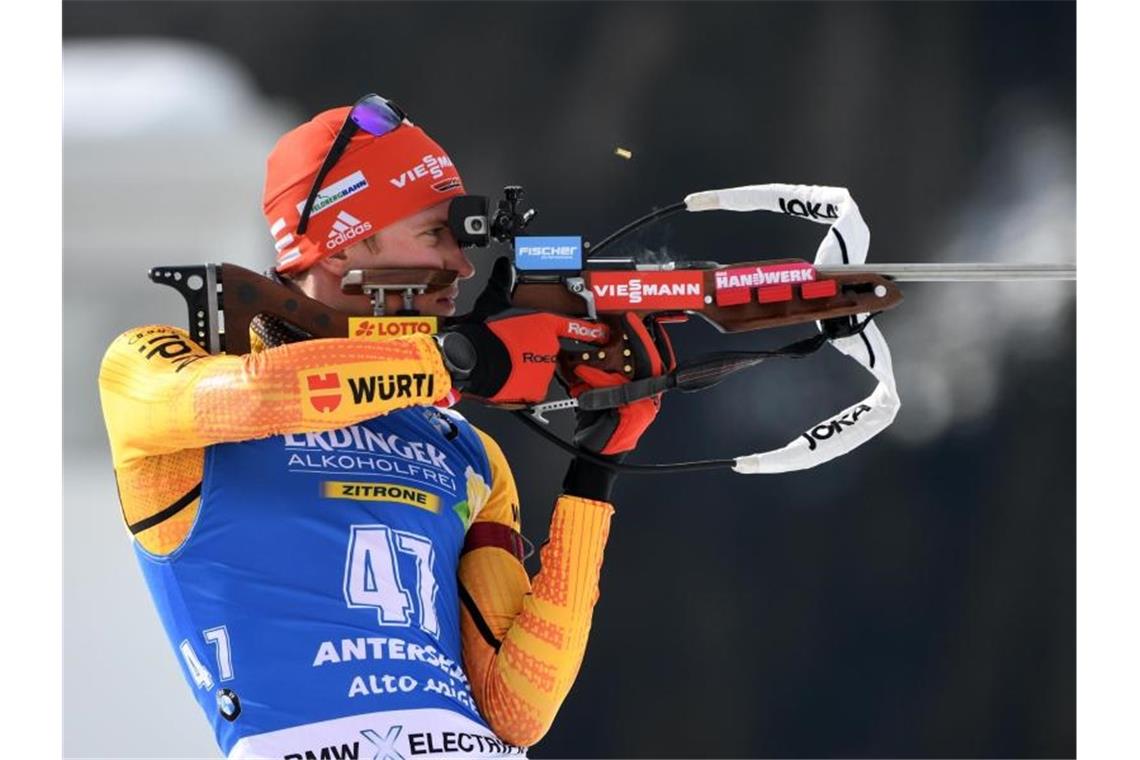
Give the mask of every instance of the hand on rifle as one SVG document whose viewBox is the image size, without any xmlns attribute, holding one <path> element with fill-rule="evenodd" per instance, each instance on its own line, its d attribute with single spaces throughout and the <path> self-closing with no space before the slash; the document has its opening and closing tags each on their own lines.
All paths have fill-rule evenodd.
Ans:
<svg viewBox="0 0 1140 760">
<path fill-rule="evenodd" d="M 631 381 L 662 375 L 675 369 L 676 361 L 671 342 L 662 325 L 654 319 L 644 323 L 636 314 L 627 313 L 613 319 L 610 330 L 622 338 L 630 350 L 629 363 L 632 369 L 631 376 L 582 364 L 573 368 L 573 377 L 559 376 L 571 395 L 577 398 L 589 390 L 623 385 Z M 578 410 L 573 443 L 606 459 L 619 461 L 635 447 L 640 437 L 655 419 L 660 408 L 661 398 L 658 394 L 602 411 Z M 563 493 L 608 503 L 617 473 L 601 464 L 579 456 L 572 460 L 563 481 Z"/>
<path fill-rule="evenodd" d="M 629 375 L 582 364 L 573 367 L 573 377 L 558 376 L 571 396 L 576 398 L 589 390 L 623 385 L 631 381 L 662 375 L 676 368 L 676 362 L 670 339 L 661 323 L 651 319 L 644 322 L 636 313 L 626 313 L 607 320 L 615 337 L 620 336 L 631 353 L 626 359 L 632 370 Z M 640 437 L 655 419 L 660 408 L 661 398 L 659 394 L 601 411 L 578 410 L 574 443 L 590 451 L 603 455 L 624 454 L 634 449 Z"/>
<path fill-rule="evenodd" d="M 510 292 L 513 276 L 509 260 L 502 258 L 496 262 L 487 286 L 476 302 L 470 315 L 458 320 L 448 331 L 464 335 L 474 349 L 474 368 L 458 388 L 466 395 L 498 405 L 526 405 L 539 403 L 547 398 L 550 382 L 558 365 L 558 355 L 564 341 L 602 345 L 609 341 L 610 328 L 598 323 L 551 313 L 510 310 Z"/>
</svg>

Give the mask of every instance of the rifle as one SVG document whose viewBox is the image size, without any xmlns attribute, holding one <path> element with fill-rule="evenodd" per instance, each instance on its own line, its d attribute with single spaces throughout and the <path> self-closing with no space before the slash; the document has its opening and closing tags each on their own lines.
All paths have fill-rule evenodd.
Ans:
<svg viewBox="0 0 1140 760">
<path fill-rule="evenodd" d="M 562 448 L 616 470 L 641 473 L 724 468 L 747 474 L 782 472 L 809 468 L 854 450 L 890 425 L 900 407 L 889 350 L 873 319 L 903 300 L 898 281 L 1075 280 L 1075 265 L 919 264 L 865 265 L 870 233 L 853 199 L 845 188 L 773 184 L 703 191 L 632 221 L 593 246 L 577 237 L 535 237 L 522 234 L 537 212 L 521 212 L 522 187 L 508 186 L 494 216 L 488 215 L 486 197 L 467 195 L 452 199 L 448 224 L 461 245 L 482 247 L 494 240 L 514 246 L 509 307 L 541 310 L 603 322 L 630 311 L 657 322 L 675 322 L 698 316 L 724 334 L 815 322 L 819 333 L 774 350 L 720 352 L 684 360 L 669 374 L 585 392 L 577 398 L 549 401 L 515 413 L 531 427 Z M 731 458 L 667 464 L 620 464 L 596 458 L 545 429 L 547 413 L 568 409 L 603 410 L 671 390 L 693 392 L 711 387 L 730 374 L 774 357 L 801 358 L 828 344 L 855 360 L 879 381 L 871 395 L 809 428 L 782 448 Z M 415 295 L 446 289 L 457 279 L 455 271 L 427 269 L 351 270 L 342 280 L 343 291 L 372 296 L 373 316 L 352 316 L 333 309 L 285 285 L 271 273 L 262 275 L 232 264 L 157 267 L 148 272 L 151 281 L 173 287 L 186 299 L 191 337 L 209 353 L 242 354 L 250 351 L 250 326 L 261 313 L 284 321 L 311 337 L 379 338 L 440 331 L 437 318 L 418 316 L 411 308 Z M 598 253 L 632 232 L 681 211 L 699 212 L 712 210 L 773 212 L 829 226 L 812 262 L 793 258 L 724 264 L 708 261 L 640 261 L 627 257 L 601 257 Z M 559 353 L 559 370 L 568 378 L 579 363 L 630 375 L 629 353 L 619 330 L 613 330 L 611 343 L 602 347 L 586 344 Z M 399 294 L 405 307 L 393 315 L 384 313 L 388 293 Z"/>
</svg>

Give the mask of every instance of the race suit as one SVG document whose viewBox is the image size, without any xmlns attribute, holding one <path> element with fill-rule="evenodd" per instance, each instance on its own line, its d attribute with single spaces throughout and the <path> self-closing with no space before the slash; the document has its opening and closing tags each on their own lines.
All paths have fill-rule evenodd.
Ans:
<svg viewBox="0 0 1140 760">
<path fill-rule="evenodd" d="M 545 734 L 577 674 L 585 649 L 612 510 L 609 503 L 562 495 L 556 504 L 539 571 L 532 583 L 524 569 L 518 498 L 513 476 L 497 444 L 453 410 L 432 404 L 448 396 L 452 384 L 430 335 L 374 342 L 328 338 L 274 346 L 244 356 L 208 355 L 176 327 L 150 326 L 129 330 L 114 341 L 104 358 L 98 380 L 121 504 L 141 568 L 176 656 L 223 752 L 230 758 L 473 758 L 518 755 Z"/>
</svg>

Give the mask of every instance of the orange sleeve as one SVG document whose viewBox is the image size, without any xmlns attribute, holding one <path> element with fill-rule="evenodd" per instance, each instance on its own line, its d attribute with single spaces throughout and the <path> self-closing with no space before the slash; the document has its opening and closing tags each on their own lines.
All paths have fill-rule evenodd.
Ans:
<svg viewBox="0 0 1140 760">
<path fill-rule="evenodd" d="M 210 355 L 190 340 L 186 331 L 166 326 L 149 326 L 130 330 L 117 338 L 105 354 L 99 374 L 100 396 L 115 467 L 138 458 L 201 448 L 216 443 L 250 440 L 272 435 L 334 429 L 409 406 L 431 404 L 451 390 L 450 378 L 431 336 L 371 342 L 344 338 L 311 340 L 239 356 Z"/>
<path fill-rule="evenodd" d="M 106 352 L 99 373 L 100 395 L 124 521 L 145 550 L 164 555 L 180 546 L 192 526 L 199 506 L 205 447 L 215 443 L 255 439 L 281 433 L 297 433 L 337 428 L 408 406 L 432 403 L 450 390 L 450 378 L 430 336 L 377 342 L 336 339 L 313 340 L 264 350 L 243 356 L 211 355 L 192 342 L 185 331 L 164 325 L 135 328 L 119 336 Z"/>
<path fill-rule="evenodd" d="M 521 561 L 518 499 L 513 477 L 498 445 L 480 431 L 492 464 L 492 492 L 470 528 L 459 570 L 462 601 L 461 626 L 464 660 L 476 703 L 487 722 L 502 740 L 521 746 L 531 746 L 545 735 L 574 681 L 584 657 L 594 606 L 599 595 L 599 576 L 613 508 L 609 503 L 562 495 L 555 504 L 548 541 L 540 551 L 541 569 L 531 583 Z"/>
</svg>

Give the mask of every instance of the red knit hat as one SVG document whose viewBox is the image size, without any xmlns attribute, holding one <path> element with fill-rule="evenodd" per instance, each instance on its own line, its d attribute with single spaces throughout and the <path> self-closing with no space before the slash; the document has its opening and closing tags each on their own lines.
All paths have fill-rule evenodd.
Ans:
<svg viewBox="0 0 1140 760">
<path fill-rule="evenodd" d="M 444 150 L 419 128 L 406 122 L 387 134 L 377 137 L 363 131 L 356 134 L 325 180 L 315 202 L 305 234 L 295 232 L 314 179 L 350 110 L 346 107 L 325 111 L 281 137 L 268 158 L 262 207 L 277 249 L 277 270 L 283 273 L 303 271 L 321 259 L 375 233 L 392 223 L 465 192 L 459 173 Z"/>
</svg>

